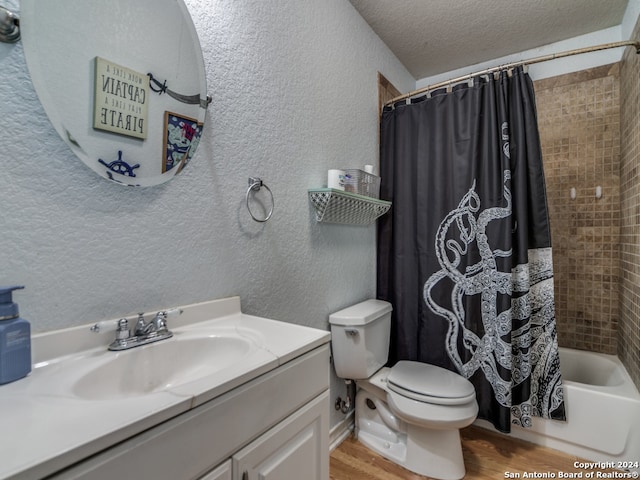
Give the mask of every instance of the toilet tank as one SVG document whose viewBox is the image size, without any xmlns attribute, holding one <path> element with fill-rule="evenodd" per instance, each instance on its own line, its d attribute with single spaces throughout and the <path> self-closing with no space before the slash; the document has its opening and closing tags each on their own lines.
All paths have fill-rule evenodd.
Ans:
<svg viewBox="0 0 640 480">
<path fill-rule="evenodd" d="M 329 318 L 332 336 L 332 352 L 335 370 L 338 377 L 346 379 L 366 379 L 386 364 L 388 357 L 392 305 L 385 301 L 372 299 L 365 301 L 331 314 Z"/>
</svg>

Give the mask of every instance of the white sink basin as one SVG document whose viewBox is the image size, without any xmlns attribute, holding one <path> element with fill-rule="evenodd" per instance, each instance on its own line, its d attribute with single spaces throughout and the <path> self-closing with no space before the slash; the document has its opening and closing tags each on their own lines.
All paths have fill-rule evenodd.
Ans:
<svg viewBox="0 0 640 480">
<path fill-rule="evenodd" d="M 240 336 L 228 335 L 209 335 L 205 336 L 175 337 L 151 344 L 118 352 L 105 352 L 104 357 L 92 368 L 75 382 L 72 387 L 73 394 L 80 398 L 102 400 L 143 395 L 163 390 L 197 380 L 229 367 L 238 362 L 255 348 L 250 340 Z"/>
</svg>

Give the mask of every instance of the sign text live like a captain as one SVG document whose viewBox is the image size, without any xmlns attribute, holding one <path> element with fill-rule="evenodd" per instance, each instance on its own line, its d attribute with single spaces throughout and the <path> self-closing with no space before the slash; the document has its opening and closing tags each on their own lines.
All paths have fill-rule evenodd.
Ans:
<svg viewBox="0 0 640 480">
<path fill-rule="evenodd" d="M 94 116 L 93 127 L 98 129 L 142 139 L 147 139 L 147 129 L 149 82 L 148 76 L 113 63 L 96 56 L 95 81 Z"/>
</svg>

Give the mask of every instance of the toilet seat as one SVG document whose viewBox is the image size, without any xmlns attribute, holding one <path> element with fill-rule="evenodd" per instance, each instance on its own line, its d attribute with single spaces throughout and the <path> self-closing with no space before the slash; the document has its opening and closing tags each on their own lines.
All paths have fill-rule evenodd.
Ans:
<svg viewBox="0 0 640 480">
<path fill-rule="evenodd" d="M 475 390 L 473 384 L 460 375 L 440 367 L 434 365 L 411 361 L 401 361 L 392 367 L 387 379 L 387 383 L 390 390 L 400 395 L 419 402 L 437 405 L 463 405 L 475 400 Z"/>
<path fill-rule="evenodd" d="M 433 429 L 440 429 L 451 430 L 463 428 L 474 422 L 478 412 L 478 406 L 475 399 L 464 404 L 454 405 L 445 405 L 429 403 L 418 401 L 392 391 L 388 391 L 387 396 L 387 403 L 391 411 L 400 419 L 410 424 Z"/>
</svg>

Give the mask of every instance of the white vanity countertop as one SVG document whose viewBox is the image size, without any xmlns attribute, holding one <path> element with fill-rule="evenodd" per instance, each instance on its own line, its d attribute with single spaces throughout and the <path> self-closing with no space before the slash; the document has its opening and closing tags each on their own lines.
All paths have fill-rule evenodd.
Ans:
<svg viewBox="0 0 640 480">
<path fill-rule="evenodd" d="M 32 343 L 34 369 L 28 377 L 0 387 L 0 479 L 39 479 L 210 400 L 330 341 L 330 332 L 243 314 L 240 310 L 240 298 L 230 298 L 181 307 L 183 313 L 177 318 L 168 321 L 175 338 L 121 352 L 107 352 L 107 345 L 116 337 L 113 331 L 97 334 L 90 332 L 89 325 L 33 336 Z M 97 364 L 108 363 L 118 354 L 123 359 L 140 357 L 126 357 L 127 352 L 151 348 L 166 342 L 178 342 L 197 335 L 216 336 L 222 331 L 238 337 L 253 347 L 239 359 L 211 374 L 195 376 L 189 382 L 168 382 L 150 392 L 116 396 L 97 394 L 88 399 L 73 390 L 83 375 L 93 381 L 91 374 Z M 110 384 L 118 384 L 118 377 L 102 376 Z M 102 324 L 112 328 L 116 320 Z M 136 362 L 131 362 L 126 368 L 137 368 Z"/>
</svg>

